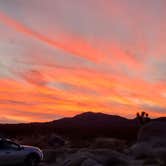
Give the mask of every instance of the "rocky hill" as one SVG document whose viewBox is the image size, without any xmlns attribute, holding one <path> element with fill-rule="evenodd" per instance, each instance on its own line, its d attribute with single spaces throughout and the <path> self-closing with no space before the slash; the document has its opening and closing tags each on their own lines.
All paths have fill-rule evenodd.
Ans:
<svg viewBox="0 0 166 166">
<path fill-rule="evenodd" d="M 4 135 L 8 137 L 12 137 L 21 135 L 22 136 L 26 135 L 39 134 L 43 134 L 56 133 L 62 135 L 66 137 L 77 138 L 86 138 L 99 137 L 97 136 L 103 137 L 107 136 L 116 138 L 127 139 L 131 139 L 129 140 L 135 139 L 139 128 L 139 124 L 137 120 L 138 119 L 127 119 L 119 116 L 113 115 L 109 115 L 101 113 L 86 112 L 75 116 L 70 118 L 65 118 L 45 123 L 38 123 L 16 124 L 1 124 L 0 127 L 0 131 L 1 135 Z"/>
</svg>

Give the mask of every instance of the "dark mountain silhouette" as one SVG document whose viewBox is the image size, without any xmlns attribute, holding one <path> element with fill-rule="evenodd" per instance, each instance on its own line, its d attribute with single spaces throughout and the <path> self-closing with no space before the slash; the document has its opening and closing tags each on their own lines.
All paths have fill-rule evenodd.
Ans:
<svg viewBox="0 0 166 166">
<path fill-rule="evenodd" d="M 133 119 L 128 119 L 115 115 L 109 115 L 101 113 L 86 112 L 75 116 L 70 118 L 65 118 L 45 123 L 38 123 L 16 124 L 1 124 L 0 127 L 0 131 L 1 135 L 4 135 L 8 137 L 24 136 L 29 135 L 48 135 L 52 133 L 56 133 L 62 135 L 62 136 L 74 139 L 86 139 L 96 137 L 107 137 L 107 136 L 111 137 L 124 139 L 131 140 L 135 140 L 140 126 L 139 127 L 139 122 L 137 118 Z M 160 119 L 165 120 L 166 118 L 159 118 L 160 121 Z"/>
<path fill-rule="evenodd" d="M 130 120 L 116 115 L 109 115 L 101 113 L 86 112 L 75 116 L 72 118 L 66 118 L 50 122 L 56 126 L 56 131 L 61 133 L 68 133 L 70 136 L 88 138 L 86 137 L 109 136 L 118 138 L 129 139 L 134 139 L 138 130 L 139 126 L 137 119 Z"/>
</svg>

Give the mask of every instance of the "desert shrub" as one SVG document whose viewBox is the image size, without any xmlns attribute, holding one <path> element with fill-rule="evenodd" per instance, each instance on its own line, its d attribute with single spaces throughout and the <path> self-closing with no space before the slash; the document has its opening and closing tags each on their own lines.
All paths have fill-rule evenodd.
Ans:
<svg viewBox="0 0 166 166">
<path fill-rule="evenodd" d="M 123 140 L 112 138 L 96 138 L 91 145 L 91 148 L 97 148 L 95 149 L 100 148 L 107 148 L 112 150 L 123 151 L 127 146 L 127 144 L 125 140 Z"/>
</svg>

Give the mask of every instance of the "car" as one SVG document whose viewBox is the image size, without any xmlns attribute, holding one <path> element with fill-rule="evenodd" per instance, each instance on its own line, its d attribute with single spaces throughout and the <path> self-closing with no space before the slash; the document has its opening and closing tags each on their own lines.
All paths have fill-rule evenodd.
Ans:
<svg viewBox="0 0 166 166">
<path fill-rule="evenodd" d="M 43 153 L 39 148 L 31 146 L 21 145 L 14 142 L 8 139 L 0 139 L 0 166 L 13 165 L 18 165 L 33 166 L 37 166 L 43 159 Z"/>
</svg>

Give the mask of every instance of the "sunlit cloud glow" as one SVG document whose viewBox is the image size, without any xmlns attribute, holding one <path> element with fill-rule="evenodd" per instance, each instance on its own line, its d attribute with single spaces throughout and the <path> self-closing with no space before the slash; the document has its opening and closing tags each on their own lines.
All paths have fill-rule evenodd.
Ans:
<svg viewBox="0 0 166 166">
<path fill-rule="evenodd" d="M 132 119 L 138 111 L 147 111 L 153 117 L 166 116 L 166 88 L 165 84 L 166 64 L 166 51 L 164 43 L 166 42 L 166 35 L 165 31 L 166 25 L 165 17 L 166 17 L 165 9 L 166 5 L 164 0 L 153 1 L 112 0 L 114 1 L 92 0 L 72 0 L 68 2 L 64 0 L 49 1 L 31 0 L 27 1 L 15 0 L 11 1 L 3 0 L 0 3 L 0 108 L 1 112 L 0 119 L 0 123 L 10 123 L 40 121 L 49 121 L 67 116 L 71 116 L 88 111 L 100 112 L 125 116 Z"/>
</svg>

